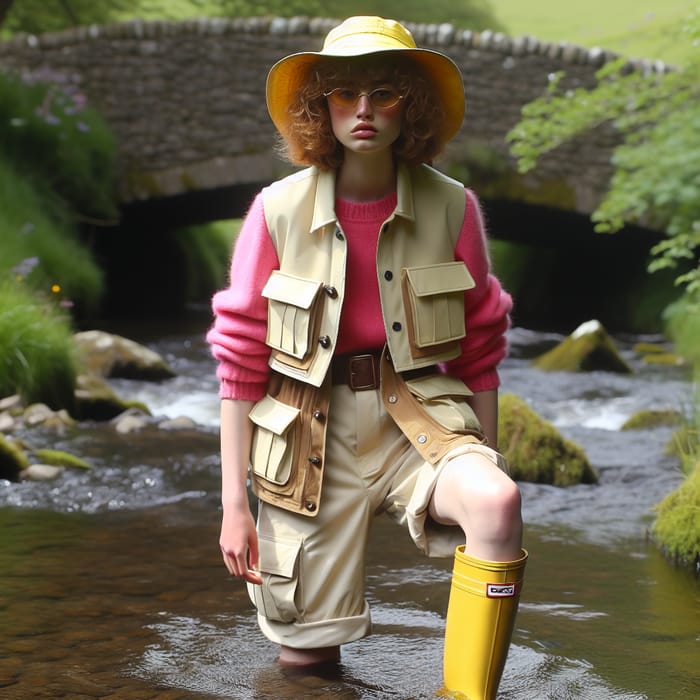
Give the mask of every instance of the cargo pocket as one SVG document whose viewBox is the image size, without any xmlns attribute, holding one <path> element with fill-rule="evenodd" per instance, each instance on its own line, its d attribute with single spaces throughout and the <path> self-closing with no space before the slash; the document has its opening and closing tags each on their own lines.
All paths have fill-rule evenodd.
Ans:
<svg viewBox="0 0 700 700">
<path fill-rule="evenodd" d="M 249 414 L 250 419 L 256 427 L 254 431 L 250 455 L 253 474 L 264 481 L 268 487 L 272 485 L 280 487 L 289 483 L 294 463 L 294 440 L 295 436 L 294 425 L 301 410 L 283 403 L 268 395 L 254 405 Z"/>
<path fill-rule="evenodd" d="M 473 394 L 461 380 L 447 375 L 436 374 L 405 381 L 409 391 L 430 417 L 449 431 L 457 433 L 471 433 L 482 430 L 478 420 L 466 399 Z"/>
<path fill-rule="evenodd" d="M 408 268 L 402 269 L 402 291 L 407 320 L 411 353 L 414 358 L 439 351 L 461 340 L 466 334 L 464 315 L 464 292 L 476 285 L 463 261 L 433 265 Z"/>
<path fill-rule="evenodd" d="M 296 277 L 277 270 L 273 271 L 261 294 L 268 299 L 268 321 L 266 343 L 281 355 L 276 358 L 285 362 L 285 355 L 288 362 L 296 366 L 308 364 L 317 346 L 316 340 L 321 321 L 321 308 L 323 300 L 323 282 Z"/>
<path fill-rule="evenodd" d="M 299 606 L 297 600 L 300 558 L 302 540 L 274 538 L 260 534 L 259 539 L 260 569 L 262 580 L 262 585 L 247 584 L 249 596 L 259 614 L 271 620 L 287 623 L 293 622 L 299 618 Z"/>
</svg>

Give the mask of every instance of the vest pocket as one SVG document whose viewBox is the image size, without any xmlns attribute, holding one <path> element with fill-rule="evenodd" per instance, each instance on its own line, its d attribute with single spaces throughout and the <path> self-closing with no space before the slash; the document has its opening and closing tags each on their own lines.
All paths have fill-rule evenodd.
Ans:
<svg viewBox="0 0 700 700">
<path fill-rule="evenodd" d="M 299 361 L 306 359 L 316 347 L 316 338 L 321 320 L 322 292 L 323 282 L 300 278 L 275 270 L 271 275 L 261 294 L 268 299 L 268 323 L 266 343 L 272 348 Z"/>
<path fill-rule="evenodd" d="M 466 333 L 465 327 L 464 292 L 476 285 L 463 261 L 424 266 L 406 268 L 402 269 L 402 292 L 407 319 L 412 356 L 416 358 L 437 350 L 436 346 L 449 345 L 462 339 Z"/>
<path fill-rule="evenodd" d="M 283 403 L 268 395 L 254 405 L 248 416 L 255 425 L 251 450 L 251 461 L 254 474 L 268 482 L 280 486 L 287 484 L 292 472 L 294 448 L 294 424 L 301 410 Z"/>
<path fill-rule="evenodd" d="M 296 601 L 299 577 L 299 563 L 302 540 L 275 538 L 271 536 L 259 534 L 259 545 L 260 567 L 263 582 L 262 585 L 247 584 L 248 593 L 259 614 L 271 620 L 287 623 L 293 622 L 299 618 L 299 607 Z"/>
<path fill-rule="evenodd" d="M 406 385 L 412 395 L 430 416 L 439 424 L 450 431 L 458 433 L 480 431 L 481 427 L 476 416 L 466 400 L 472 393 L 461 380 L 447 375 L 436 374 L 405 381 Z"/>
</svg>

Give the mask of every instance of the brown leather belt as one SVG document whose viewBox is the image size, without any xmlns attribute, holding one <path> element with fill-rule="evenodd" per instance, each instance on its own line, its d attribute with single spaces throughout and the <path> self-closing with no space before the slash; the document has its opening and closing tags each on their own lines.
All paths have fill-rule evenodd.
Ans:
<svg viewBox="0 0 700 700">
<path fill-rule="evenodd" d="M 334 356 L 331 367 L 332 384 L 346 384 L 354 391 L 362 391 L 380 388 L 380 370 L 379 365 L 382 354 L 382 349 L 353 354 L 349 353 Z"/>
<path fill-rule="evenodd" d="M 362 391 L 380 388 L 380 366 L 383 350 L 370 350 L 356 354 L 349 353 L 334 356 L 331 366 L 332 384 L 346 384 L 354 391 Z M 439 369 L 434 365 L 401 373 L 404 379 L 412 379 L 437 373 Z"/>
</svg>

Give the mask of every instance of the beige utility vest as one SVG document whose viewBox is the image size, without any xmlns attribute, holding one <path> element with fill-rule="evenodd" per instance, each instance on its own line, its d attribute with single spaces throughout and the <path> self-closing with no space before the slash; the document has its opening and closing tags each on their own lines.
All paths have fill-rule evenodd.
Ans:
<svg viewBox="0 0 700 700">
<path fill-rule="evenodd" d="M 262 292 L 268 300 L 268 344 L 272 348 L 270 363 L 273 371 L 267 396 L 255 405 L 249 415 L 255 426 L 251 455 L 253 491 L 264 501 L 309 516 L 318 515 L 324 470 L 327 420 L 330 401 L 329 367 L 334 355 L 345 291 L 346 239 L 334 211 L 336 173 L 307 168 L 263 190 L 266 223 L 279 257 L 280 269 L 273 272 Z M 440 375 L 415 380 L 419 385 L 404 381 L 405 373 L 458 356 L 460 339 L 465 335 L 464 291 L 475 284 L 463 262 L 454 262 L 454 252 L 465 214 L 466 196 L 463 185 L 426 166 L 411 168 L 400 166 L 397 175 L 397 207 L 380 229 L 376 257 L 383 320 L 391 363 L 382 364 L 382 397 L 388 412 L 427 462 L 435 463 L 458 443 L 481 441 L 479 422 L 463 399 L 470 393 L 460 380 Z"/>
<path fill-rule="evenodd" d="M 396 372 L 420 368 L 455 357 L 459 353 L 458 340 L 464 336 L 464 291 L 475 285 L 466 266 L 454 260 L 454 249 L 464 221 L 466 201 L 465 186 L 426 165 L 411 168 L 400 164 L 397 175 L 397 207 L 381 228 L 376 253 L 377 271 L 383 319 L 388 346 Z M 284 179 L 263 190 L 264 207 L 268 228 L 279 257 L 280 269 L 273 274 L 263 292 L 270 305 L 267 342 L 273 348 L 270 363 L 273 370 L 319 387 L 326 376 L 335 350 L 345 290 L 346 238 L 334 212 L 335 190 L 335 173 L 309 168 Z"/>
</svg>

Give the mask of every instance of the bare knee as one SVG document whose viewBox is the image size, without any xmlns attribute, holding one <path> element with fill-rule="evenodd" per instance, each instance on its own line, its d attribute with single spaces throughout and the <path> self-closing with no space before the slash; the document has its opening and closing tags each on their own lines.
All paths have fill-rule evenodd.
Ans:
<svg viewBox="0 0 700 700">
<path fill-rule="evenodd" d="M 520 490 L 514 481 L 507 479 L 500 482 L 491 489 L 480 495 L 480 502 L 475 515 L 479 518 L 479 526 L 484 536 L 495 541 L 503 541 L 510 540 L 514 537 L 520 537 L 522 531 L 521 498 Z"/>
<path fill-rule="evenodd" d="M 517 484 L 493 465 L 472 462 L 448 468 L 442 474 L 434 495 L 430 513 L 438 522 L 458 524 L 464 531 L 468 549 L 474 555 L 485 559 L 506 560 L 519 556 L 522 536 L 521 496 Z"/>
</svg>

